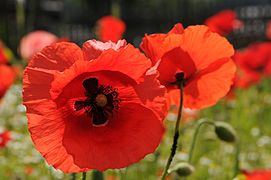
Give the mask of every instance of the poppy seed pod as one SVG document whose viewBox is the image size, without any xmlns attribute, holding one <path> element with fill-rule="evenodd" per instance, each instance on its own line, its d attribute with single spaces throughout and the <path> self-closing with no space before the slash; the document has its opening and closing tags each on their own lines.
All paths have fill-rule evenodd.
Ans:
<svg viewBox="0 0 271 180">
<path fill-rule="evenodd" d="M 172 170 L 169 171 L 171 172 L 175 171 L 178 175 L 183 177 L 191 175 L 195 170 L 193 166 L 190 164 L 186 162 L 182 162 L 178 163 Z"/>
<path fill-rule="evenodd" d="M 215 132 L 219 139 L 220 139 L 227 142 L 234 142 L 236 139 L 236 133 L 233 127 L 227 123 L 223 122 L 219 121 L 221 122 L 215 122 Z"/>
</svg>

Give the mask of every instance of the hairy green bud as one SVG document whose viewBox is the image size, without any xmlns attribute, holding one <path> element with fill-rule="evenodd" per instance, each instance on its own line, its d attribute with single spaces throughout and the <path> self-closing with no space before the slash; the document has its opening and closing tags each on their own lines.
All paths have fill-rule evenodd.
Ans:
<svg viewBox="0 0 271 180">
<path fill-rule="evenodd" d="M 193 166 L 190 164 L 186 162 L 181 162 L 177 164 L 170 170 L 169 169 L 169 173 L 172 172 L 176 172 L 178 175 L 183 177 L 191 175 L 195 170 Z"/>
<path fill-rule="evenodd" d="M 227 142 L 235 142 L 236 138 L 236 133 L 233 127 L 227 123 L 220 121 L 219 122 L 215 122 L 215 132 L 219 139 L 220 139 Z"/>
</svg>

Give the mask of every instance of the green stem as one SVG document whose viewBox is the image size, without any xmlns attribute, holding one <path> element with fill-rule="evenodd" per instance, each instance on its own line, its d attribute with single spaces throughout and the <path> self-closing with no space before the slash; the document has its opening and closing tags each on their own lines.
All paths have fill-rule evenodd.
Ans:
<svg viewBox="0 0 271 180">
<path fill-rule="evenodd" d="M 208 124 L 213 125 L 215 124 L 211 121 L 204 119 L 203 120 L 198 122 L 196 129 L 194 133 L 191 146 L 189 152 L 189 157 L 188 162 L 191 163 L 192 161 L 193 154 L 197 138 L 197 137 L 199 133 L 200 127 L 204 124 Z"/>
<path fill-rule="evenodd" d="M 126 179 L 126 175 L 127 173 L 128 167 L 126 167 L 123 173 L 121 170 L 119 171 L 120 175 L 120 180 L 125 180 Z"/>
<path fill-rule="evenodd" d="M 240 172 L 240 162 L 239 158 L 240 154 L 240 144 L 238 138 L 237 139 L 235 143 L 235 159 L 234 172 L 234 176 L 232 177 L 236 177 Z"/>
<path fill-rule="evenodd" d="M 82 180 L 86 180 L 86 174 L 88 173 L 84 172 L 82 174 Z"/>
<path fill-rule="evenodd" d="M 69 179 L 73 180 L 76 180 L 76 173 L 72 173 L 70 176 L 71 178 Z"/>
<path fill-rule="evenodd" d="M 92 180 L 104 180 L 104 177 L 103 172 L 97 171 L 98 170 L 93 170 L 92 175 Z"/>
<path fill-rule="evenodd" d="M 177 149 L 179 134 L 179 128 L 182 114 L 183 102 L 183 82 L 181 82 L 179 83 L 180 93 L 180 102 L 178 114 L 175 126 L 174 133 L 173 141 L 172 143 L 170 156 L 169 157 L 165 168 L 162 176 L 161 180 L 165 180 L 166 177 L 168 173 L 168 170 L 173 159 L 175 155 Z"/>
</svg>

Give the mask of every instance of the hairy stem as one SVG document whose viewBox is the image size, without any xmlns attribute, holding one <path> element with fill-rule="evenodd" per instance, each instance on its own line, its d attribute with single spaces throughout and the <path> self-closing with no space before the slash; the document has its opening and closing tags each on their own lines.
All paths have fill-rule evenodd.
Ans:
<svg viewBox="0 0 271 180">
<path fill-rule="evenodd" d="M 202 121 L 198 121 L 200 122 L 198 123 L 195 131 L 193 137 L 191 145 L 189 152 L 189 156 L 188 163 L 191 163 L 192 161 L 193 154 L 195 147 L 197 139 L 200 129 L 200 127 L 204 124 L 208 124 L 213 125 L 215 124 L 211 121 L 204 119 Z"/>
<path fill-rule="evenodd" d="M 84 172 L 82 174 L 82 180 L 86 180 L 86 174 L 88 173 Z"/>
<path fill-rule="evenodd" d="M 180 82 L 179 86 L 180 90 L 180 102 L 179 107 L 178 114 L 175 126 L 174 132 L 173 143 L 172 141 L 171 151 L 170 155 L 167 161 L 167 163 L 162 176 L 161 180 L 165 180 L 166 177 L 168 173 L 168 170 L 174 157 L 175 156 L 178 144 L 179 134 L 179 128 L 182 114 L 183 102 L 183 82 Z"/>
<path fill-rule="evenodd" d="M 92 180 L 104 180 L 104 177 L 103 172 L 97 171 L 98 170 L 93 170 L 92 175 Z"/>
<path fill-rule="evenodd" d="M 70 179 L 72 180 L 76 180 L 76 173 L 72 173 L 70 176 Z"/>
</svg>

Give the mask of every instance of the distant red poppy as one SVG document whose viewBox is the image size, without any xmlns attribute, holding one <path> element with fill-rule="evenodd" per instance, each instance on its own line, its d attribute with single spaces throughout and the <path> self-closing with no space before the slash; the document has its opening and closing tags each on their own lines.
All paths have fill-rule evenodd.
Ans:
<svg viewBox="0 0 271 180">
<path fill-rule="evenodd" d="M 5 94 L 8 89 L 13 83 L 16 77 L 16 73 L 14 69 L 11 67 L 3 64 L 1 65 L 0 66 L 0 98 L 2 98 Z"/>
<path fill-rule="evenodd" d="M 232 32 L 234 29 L 239 28 L 243 25 L 242 24 L 240 20 L 237 20 L 236 13 L 232 10 L 228 10 L 230 9 L 221 11 L 214 15 L 208 18 L 205 22 L 205 24 L 209 27 L 211 31 L 218 33 L 223 36 L 228 34 Z"/>
<path fill-rule="evenodd" d="M 171 101 L 171 103 L 178 105 L 179 103 L 180 95 L 179 90 L 175 84 L 176 82 L 175 75 L 181 73 L 184 77 L 185 81 L 184 94 L 184 107 L 192 109 L 198 109 L 210 106 L 216 103 L 221 98 L 226 95 L 230 88 L 235 74 L 236 69 L 235 65 L 230 57 L 233 55 L 234 51 L 232 45 L 224 38 L 215 33 L 211 32 L 206 26 L 190 26 L 184 30 L 182 34 L 169 33 L 165 39 L 160 43 L 162 47 L 165 47 L 166 51 L 159 55 L 157 59 L 155 56 L 149 56 L 154 63 L 159 59 L 155 66 L 159 72 L 159 76 L 158 78 L 162 84 L 166 86 L 168 90 L 168 97 Z M 148 35 L 143 40 L 141 47 L 145 47 L 144 43 L 148 42 Z M 142 48 L 147 55 L 151 53 L 147 51 L 152 48 Z"/>
<path fill-rule="evenodd" d="M 251 172 L 243 172 L 243 173 L 246 177 L 247 179 L 245 180 L 271 180 L 271 170 L 255 170 Z"/>
<path fill-rule="evenodd" d="M 65 172 L 76 172 L 94 169 L 101 171 L 112 168 L 122 168 L 138 161 L 148 154 L 153 152 L 159 144 L 164 131 L 162 123 L 166 112 L 165 97 L 165 88 L 156 80 L 157 73 L 154 69 L 150 69 L 151 63 L 140 51 L 124 41 L 120 41 L 116 44 L 111 42 L 106 43 L 90 40 L 85 43 L 82 50 L 75 44 L 66 42 L 56 43 L 45 48 L 33 57 L 25 71 L 23 83 L 23 101 L 27 109 L 28 124 L 32 139 L 36 147 L 46 159 L 48 163 Z"/>
<path fill-rule="evenodd" d="M 124 22 L 116 17 L 112 16 L 104 16 L 97 21 L 97 30 L 96 32 L 100 40 L 104 42 L 109 41 L 116 42 L 121 39 L 122 39 L 122 36 L 126 29 L 126 26 Z"/>
<path fill-rule="evenodd" d="M 41 50 L 46 46 L 50 45 L 53 43 L 58 41 L 58 37 L 51 33 L 46 31 L 40 30 L 36 31 L 34 31 L 29 33 L 21 39 L 20 46 L 19 48 L 21 56 L 25 59 L 28 60 L 36 53 Z"/>
<path fill-rule="evenodd" d="M 9 62 L 13 55 L 10 49 L 6 47 L 4 43 L 0 40 L 0 64 L 7 64 Z"/>
<path fill-rule="evenodd" d="M 7 143 L 11 140 L 10 132 L 8 131 L 3 131 L 5 132 L 0 132 L 0 148 L 2 148 L 6 147 Z"/>
<path fill-rule="evenodd" d="M 3 47 L 0 46 L 0 64 L 6 64 L 8 62 L 8 58 Z"/>
<path fill-rule="evenodd" d="M 266 29 L 266 37 L 269 39 L 271 39 L 271 20 L 267 22 Z"/>
<path fill-rule="evenodd" d="M 25 166 L 24 170 L 25 174 L 30 175 L 33 173 L 34 169 L 31 165 L 26 165 L 28 166 Z"/>
<path fill-rule="evenodd" d="M 263 43 L 256 43 L 252 44 L 243 50 L 237 51 L 235 52 L 234 59 L 239 68 L 239 70 L 237 76 L 236 83 L 237 87 L 245 88 L 260 81 L 263 77 L 271 75 L 271 43 L 267 42 Z"/>
</svg>

